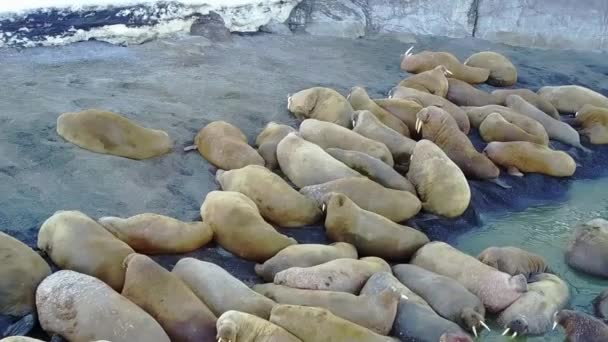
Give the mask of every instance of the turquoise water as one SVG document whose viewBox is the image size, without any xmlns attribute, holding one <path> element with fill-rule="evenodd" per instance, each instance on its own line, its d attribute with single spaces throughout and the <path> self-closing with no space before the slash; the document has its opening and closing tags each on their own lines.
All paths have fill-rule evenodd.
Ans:
<svg viewBox="0 0 608 342">
<path fill-rule="evenodd" d="M 573 228 L 578 222 L 585 222 L 597 217 L 608 218 L 608 178 L 596 180 L 583 180 L 572 182 L 565 202 L 529 208 L 522 212 L 482 215 L 482 227 L 471 231 L 460 236 L 456 244 L 458 248 L 472 255 L 476 255 L 488 246 L 516 246 L 543 256 L 557 274 L 569 284 L 571 293 L 570 307 L 592 314 L 592 306 L 591 301 L 603 290 L 608 287 L 608 281 L 589 277 L 570 269 L 564 262 L 564 250 Z M 517 338 L 516 341 L 564 341 L 564 332 L 558 329 L 541 337 Z M 487 341 L 506 341 L 505 337 L 499 336 L 503 329 L 495 327 L 492 333 L 485 333 L 480 340 Z"/>
</svg>

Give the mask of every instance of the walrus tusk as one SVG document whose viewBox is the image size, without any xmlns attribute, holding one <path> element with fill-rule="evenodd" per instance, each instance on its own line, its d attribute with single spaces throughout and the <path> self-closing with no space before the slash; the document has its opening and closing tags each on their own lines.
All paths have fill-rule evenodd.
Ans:
<svg viewBox="0 0 608 342">
<path fill-rule="evenodd" d="M 326 213 L 325 212 L 326 210 L 326 205 L 324 202 L 322 205 L 322 212 Z"/>
<path fill-rule="evenodd" d="M 516 332 L 515 331 L 511 337 L 511 339 L 513 339 L 517 337 L 518 333 Z"/>
<path fill-rule="evenodd" d="M 477 331 L 475 326 L 472 326 L 472 328 L 475 338 L 479 337 L 478 336 Z"/>
<path fill-rule="evenodd" d="M 579 113 L 578 111 L 577 111 L 574 116 L 575 117 L 577 117 Z"/>
<path fill-rule="evenodd" d="M 450 70 L 446 68 L 446 70 L 445 74 L 451 76 L 453 76 L 453 74 Z"/>
<path fill-rule="evenodd" d="M 413 50 L 414 46 L 413 44 L 405 53 L 405 56 L 406 58 L 412 55 L 411 52 Z"/>
<path fill-rule="evenodd" d="M 353 118 L 352 123 L 353 129 L 356 125 L 356 120 L 354 119 Z"/>
<path fill-rule="evenodd" d="M 197 146 L 195 145 L 191 145 L 189 146 L 188 146 L 184 148 L 184 152 L 192 151 L 193 150 L 197 149 Z"/>
<path fill-rule="evenodd" d="M 491 329 L 486 325 L 484 321 L 483 321 L 478 322 L 487 330 L 490 332 L 491 332 Z"/>
<path fill-rule="evenodd" d="M 554 321 L 553 325 L 552 330 L 555 330 L 558 324 L 557 321 Z"/>
<path fill-rule="evenodd" d="M 502 333 L 502 337 L 503 336 L 507 335 L 510 330 L 510 328 L 506 328 L 506 330 Z"/>
<path fill-rule="evenodd" d="M 419 133 L 420 133 L 421 129 L 423 125 L 423 123 L 418 117 L 416 120 L 416 125 L 415 123 L 416 132 Z"/>
<path fill-rule="evenodd" d="M 287 101 L 288 99 L 287 109 L 290 110 L 292 99 L 292 98 L 291 94 L 288 94 L 288 98 Z"/>
<path fill-rule="evenodd" d="M 407 295 L 401 294 L 401 298 L 407 300 L 409 300 L 409 297 L 405 296 Z"/>
</svg>

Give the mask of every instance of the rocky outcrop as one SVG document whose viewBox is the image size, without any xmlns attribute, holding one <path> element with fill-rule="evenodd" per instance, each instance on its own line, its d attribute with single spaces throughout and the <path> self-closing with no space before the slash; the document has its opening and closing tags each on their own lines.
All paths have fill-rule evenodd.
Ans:
<svg viewBox="0 0 608 342">
<path fill-rule="evenodd" d="M 304 1 L 293 10 L 288 21 L 291 28 L 296 31 L 303 31 L 314 35 L 329 36 L 333 36 L 347 38 L 358 38 L 366 35 L 366 16 L 361 7 L 349 0 L 325 0 L 321 1 Z"/>
</svg>

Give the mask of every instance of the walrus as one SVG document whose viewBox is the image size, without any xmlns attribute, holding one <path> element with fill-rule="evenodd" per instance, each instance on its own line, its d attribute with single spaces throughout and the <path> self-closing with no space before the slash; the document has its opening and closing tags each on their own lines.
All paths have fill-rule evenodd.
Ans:
<svg viewBox="0 0 608 342">
<path fill-rule="evenodd" d="M 412 75 L 398 83 L 399 86 L 411 88 L 445 98 L 447 94 L 449 85 L 448 84 L 448 77 L 453 74 L 443 65 L 439 65 L 432 69 L 427 71 Z"/>
<path fill-rule="evenodd" d="M 416 215 L 422 207 L 419 199 L 412 193 L 405 191 L 390 189 L 384 187 L 377 183 L 365 178 L 352 177 L 348 178 L 344 178 L 317 185 L 304 187 L 299 192 L 315 200 L 321 207 L 326 195 L 332 192 L 342 193 L 354 202 L 361 208 L 383 216 L 395 222 L 402 222 Z"/>
<path fill-rule="evenodd" d="M 431 272 L 415 265 L 402 264 L 393 266 L 393 273 L 398 280 L 422 297 L 439 315 L 447 319 L 456 323 L 464 329 L 472 332 L 477 338 L 478 334 L 477 329 L 485 328 L 490 331 L 489 327 L 484 323 L 485 315 L 485 309 L 483 304 L 479 298 L 453 279 Z"/>
<path fill-rule="evenodd" d="M 173 274 L 165 269 L 147 256 L 140 254 L 131 254 L 125 258 L 124 265 L 126 269 L 125 282 L 122 295 L 150 314 L 163 328 L 171 340 L 175 342 L 188 341 L 203 341 L 212 340 L 216 335 L 215 325 L 217 318 L 211 311 L 190 289 L 186 284 Z"/>
<path fill-rule="evenodd" d="M 204 302 L 215 315 L 219 316 L 228 311 L 235 310 L 251 314 L 264 319 L 269 319 L 271 308 L 277 303 L 254 291 L 238 279 L 233 276 L 223 268 L 215 264 L 192 258 L 182 258 L 173 268 L 172 273 L 186 284 L 200 300 Z"/>
<path fill-rule="evenodd" d="M 564 328 L 566 336 L 568 342 L 601 342 L 608 341 L 608 325 L 596 318 L 584 313 L 571 310 L 560 310 L 555 317 L 553 328 L 554 329 L 558 324 Z"/>
<path fill-rule="evenodd" d="M 293 334 L 304 342 L 337 341 L 362 342 L 399 342 L 395 338 L 384 336 L 376 333 L 366 328 L 339 317 L 335 315 L 328 310 L 323 308 L 316 307 L 279 304 L 271 312 L 270 322 L 282 327 Z"/>
<path fill-rule="evenodd" d="M 567 85 L 565 86 L 547 86 L 540 88 L 537 92 L 538 95 L 548 101 L 561 113 L 575 113 L 581 109 L 585 105 L 591 105 L 603 108 L 608 108 L 608 98 L 601 94 L 585 87 L 573 85 Z"/>
<path fill-rule="evenodd" d="M 283 285 L 295 288 L 315 290 L 340 291 L 355 294 L 359 292 L 366 282 L 374 273 L 381 272 L 390 272 L 390 267 L 386 261 L 376 257 L 366 257 L 360 259 L 342 258 L 333 260 L 319 265 L 308 267 L 293 267 L 280 272 L 275 275 L 274 283 L 278 285 Z"/>
<path fill-rule="evenodd" d="M 254 148 L 249 145 L 246 137 L 239 128 L 225 121 L 214 121 L 202 128 L 197 134 L 194 140 L 194 145 L 187 147 L 183 150 L 188 151 L 195 149 L 210 163 L 216 167 L 221 169 L 228 170 L 241 168 L 247 165 L 265 165 L 265 161 Z"/>
<path fill-rule="evenodd" d="M 122 289 L 124 281 L 123 261 L 127 255 L 135 252 L 130 246 L 117 238 L 95 221 L 80 211 L 66 211 L 62 210 L 56 212 L 42 224 L 38 234 L 38 248 L 45 252 L 56 265 L 62 269 L 67 269 L 93 276 L 104 282 L 117 291 Z"/>
<path fill-rule="evenodd" d="M 503 55 L 492 51 L 482 51 L 472 55 L 465 60 L 463 64 L 466 66 L 485 69 L 490 71 L 489 76 L 486 82 L 492 86 L 501 87 L 508 87 L 516 84 L 518 76 L 517 70 L 513 63 Z"/>
<path fill-rule="evenodd" d="M 307 267 L 319 265 L 332 260 L 342 258 L 347 258 L 358 259 L 358 254 L 356 248 L 348 243 L 337 242 L 328 245 L 316 244 L 307 244 L 291 245 L 280 251 L 274 256 L 262 264 L 256 264 L 254 269 L 257 275 L 261 277 L 263 280 L 272 282 L 276 274 L 291 267 Z"/>
<path fill-rule="evenodd" d="M 395 164 L 407 164 L 411 155 L 416 142 L 413 140 L 399 133 L 385 125 L 375 116 L 370 111 L 364 110 L 362 111 L 355 111 L 353 114 L 353 131 L 370 139 L 383 143 L 389 150 L 392 155 Z"/>
<path fill-rule="evenodd" d="M 208 223 L 213 229 L 215 241 L 222 247 L 243 259 L 260 262 L 265 261 L 287 246 L 297 244 L 296 240 L 278 232 L 269 224 L 264 221 L 255 203 L 243 194 L 230 191 L 213 191 L 208 193 L 202 205 L 200 210 L 203 221 Z"/>
<path fill-rule="evenodd" d="M 43 279 L 51 274 L 51 269 L 44 259 L 27 245 L 7 234 L 0 232 L 0 259 L 2 263 L 0 267 L 0 316 L 11 316 L 19 319 L 8 327 L 0 325 L 0 337 L 6 330 L 16 335 L 26 335 L 34 327 L 36 310 L 35 303 L 35 295 L 36 289 Z"/>
<path fill-rule="evenodd" d="M 556 108 L 549 102 L 543 98 L 533 91 L 525 88 L 519 89 L 498 89 L 493 91 L 492 94 L 500 99 L 501 104 L 505 102 L 507 96 L 512 95 L 517 95 L 521 97 L 528 102 L 555 119 L 560 120 L 560 115 Z"/>
<path fill-rule="evenodd" d="M 594 308 L 594 312 L 595 316 L 606 321 L 608 318 L 608 289 L 603 291 L 598 295 L 598 296 L 593 299 L 592 303 Z"/>
<path fill-rule="evenodd" d="M 529 135 L 525 141 L 529 141 L 544 145 L 548 145 L 549 139 L 548 135 L 544 127 L 536 120 L 519 113 L 507 107 L 496 105 L 488 105 L 490 106 L 476 107 L 462 107 L 467 114 L 472 126 L 479 128 L 485 119 L 491 114 L 496 113 L 501 115 L 508 122 L 522 129 Z"/>
<path fill-rule="evenodd" d="M 340 148 L 348 150 L 353 150 L 365 153 L 381 160 L 392 167 L 394 164 L 393 156 L 387 146 L 383 143 L 369 138 L 356 132 L 332 123 L 322 121 L 314 119 L 306 119 L 301 124 L 299 130 L 300 136 L 304 139 L 317 145 L 324 149 L 331 148 Z"/>
<path fill-rule="evenodd" d="M 36 339 L 28 337 L 22 336 L 10 336 L 12 337 L 8 337 L 1 339 L 0 338 L 0 342 L 45 342 L 42 340 Z"/>
<path fill-rule="evenodd" d="M 566 263 L 571 267 L 577 270 L 597 277 L 608 278 L 608 221 L 598 218 L 576 226 L 574 232 L 567 245 L 565 256 Z"/>
<path fill-rule="evenodd" d="M 528 292 L 524 293 L 520 298 L 499 314 L 497 321 L 501 326 L 505 328 L 503 335 L 513 332 L 512 337 L 527 335 L 540 335 L 550 331 L 554 314 L 564 308 L 567 304 L 570 296 L 568 285 L 560 278 L 552 274 L 543 273 L 539 273 L 532 276 L 528 284 Z"/>
<path fill-rule="evenodd" d="M 435 214 L 447 217 L 456 217 L 462 215 L 469 205 L 471 197 L 469 185 L 463 173 L 459 168 L 439 147 L 429 140 L 420 140 L 415 147 L 407 177 L 415 186 L 424 210 Z"/>
<path fill-rule="evenodd" d="M 111 217 L 100 217 L 97 222 L 119 239 L 126 243 L 138 253 L 147 254 L 175 254 L 191 252 L 205 245 L 213 239 L 213 232 L 210 226 L 203 222 L 184 222 L 171 217 L 150 213 L 144 213 L 127 218 Z"/>
<path fill-rule="evenodd" d="M 441 341 L 458 342 L 472 342 L 472 340 L 465 331 L 460 328 L 457 324 L 441 317 L 420 297 L 405 286 L 391 274 L 386 272 L 374 274 L 367 282 L 361 291 L 361 295 L 376 295 L 384 291 L 388 288 L 393 288 L 398 290 L 401 294 L 395 320 L 393 325 L 392 334 L 403 341 L 410 341 L 433 342 Z M 446 334 L 451 334 L 448 336 L 442 336 Z"/>
<path fill-rule="evenodd" d="M 70 112 L 61 114 L 57 120 L 57 133 L 66 140 L 82 148 L 96 153 L 107 154 L 138 160 L 153 158 L 166 154 L 173 148 L 173 143 L 167 133 L 163 131 L 146 128 L 137 124 L 121 115 L 98 109 L 90 109 L 79 112 Z"/>
<path fill-rule="evenodd" d="M 336 159 L 342 162 L 354 170 L 358 171 L 361 174 L 387 188 L 406 191 L 415 194 L 415 188 L 409 181 L 394 169 L 378 159 L 361 152 L 345 150 L 336 148 L 329 148 L 325 151 Z"/>
<path fill-rule="evenodd" d="M 351 119 L 353 109 L 348 100 L 338 92 L 332 89 L 323 87 L 314 87 L 308 89 L 302 90 L 292 95 L 288 96 L 288 110 L 295 115 L 297 119 L 304 120 L 310 118 L 330 122 L 350 129 Z"/>
<path fill-rule="evenodd" d="M 353 170 L 343 163 L 335 159 L 316 144 L 306 141 L 296 133 L 290 133 L 277 145 L 277 156 L 281 170 L 296 187 L 301 188 L 312 185 L 320 184 L 334 180 L 349 177 L 362 177 L 359 173 Z"/>
<path fill-rule="evenodd" d="M 585 105 L 575 114 L 575 123 L 581 126 L 580 134 L 587 136 L 592 144 L 608 144 L 608 108 L 602 108 L 590 105 Z"/>
<path fill-rule="evenodd" d="M 581 145 L 579 133 L 571 126 L 564 122 L 552 118 L 517 95 L 509 95 L 506 100 L 506 103 L 508 107 L 537 121 L 542 124 L 550 138 L 560 141 L 566 144 L 586 150 L 588 150 Z"/>
<path fill-rule="evenodd" d="M 390 99 L 400 99 L 411 100 L 419 102 L 425 107 L 433 106 L 441 108 L 450 114 L 455 120 L 459 128 L 464 134 L 468 134 L 470 130 L 470 123 L 465 111 L 448 100 L 434 95 L 424 93 L 413 89 L 401 87 L 395 87 L 390 92 Z"/>
<path fill-rule="evenodd" d="M 68 270 L 61 270 L 47 277 L 38 287 L 36 293 L 36 303 L 40 325 L 47 333 L 60 335 L 69 341 L 86 341 L 105 340 L 115 342 L 170 342 L 169 338 L 161 326 L 145 311 L 129 300 L 122 296 L 100 280 L 91 276 Z"/>
<path fill-rule="evenodd" d="M 321 212 L 316 202 L 301 194 L 290 186 L 283 178 L 264 167 L 256 165 L 250 165 L 243 168 L 229 171 L 218 170 L 215 177 L 223 190 L 239 192 L 245 195 L 253 201 L 259 209 L 262 217 L 282 227 L 299 227 L 315 223 L 321 219 Z"/>
<path fill-rule="evenodd" d="M 398 118 L 405 123 L 408 128 L 410 133 L 410 137 L 414 138 L 417 136 L 415 129 L 416 115 L 419 111 L 423 109 L 422 104 L 414 100 L 410 100 L 391 98 L 387 98 L 385 99 L 375 99 L 374 102 L 378 105 Z"/>
<path fill-rule="evenodd" d="M 449 77 L 454 78 L 473 84 L 477 84 L 486 82 L 490 75 L 490 70 L 483 68 L 473 67 L 462 64 L 453 54 L 446 52 L 423 51 L 416 54 L 411 53 L 413 47 L 412 45 L 405 54 L 401 56 L 401 69 L 408 72 L 417 74 L 426 71 L 431 70 L 439 65 L 443 65 L 452 73 Z"/>
<path fill-rule="evenodd" d="M 378 214 L 362 209 L 345 195 L 340 193 L 332 193 L 325 199 L 326 211 L 325 228 L 327 236 L 334 241 L 351 243 L 356 247 L 360 255 L 369 256 L 376 256 L 388 260 L 407 260 L 421 247 L 430 241 L 424 233 L 410 227 L 398 224 Z"/>
<path fill-rule="evenodd" d="M 503 247 L 489 247 L 482 251 L 477 257 L 479 261 L 500 271 L 513 276 L 520 274 L 523 274 L 528 280 L 533 274 L 540 273 L 547 273 L 550 271 L 546 262 L 542 256 L 532 253 L 516 247 L 508 246 Z"/>
<path fill-rule="evenodd" d="M 229 310 L 219 317 L 216 325 L 217 331 L 217 342 L 271 342 L 275 341 L 286 342 L 301 342 L 301 340 L 283 328 L 268 321 L 247 313 L 231 310 Z"/>
<path fill-rule="evenodd" d="M 490 142 L 482 152 L 495 163 L 507 169 L 508 173 L 515 176 L 523 176 L 523 173 L 538 173 L 556 177 L 569 177 L 573 175 L 576 170 L 576 163 L 570 155 L 563 151 L 553 150 L 546 146 L 525 141 L 516 141 L 512 142 Z"/>
<path fill-rule="evenodd" d="M 390 128 L 403 135 L 409 137 L 410 132 L 407 126 L 398 118 L 375 103 L 369 96 L 365 89 L 361 87 L 353 87 L 350 92 L 347 98 L 354 110 L 368 110 L 384 124 Z"/>
<path fill-rule="evenodd" d="M 461 106 L 474 106 L 497 105 L 504 103 L 504 100 L 492 94 L 477 88 L 466 82 L 453 78 L 448 79 L 449 89 L 446 96 L 447 99 L 456 105 Z"/>
<path fill-rule="evenodd" d="M 527 291 L 526 278 L 522 275 L 513 276 L 497 270 L 489 266 L 443 242 L 434 241 L 420 248 L 412 258 L 411 263 L 441 275 L 449 277 L 457 281 L 474 294 L 479 297 L 488 311 L 492 313 L 500 312 L 517 300 Z"/>
<path fill-rule="evenodd" d="M 266 125 L 262 131 L 256 138 L 255 144 L 258 148 L 257 150 L 260 155 L 265 161 L 265 166 L 271 170 L 278 168 L 277 151 L 277 145 L 286 135 L 292 132 L 296 132 L 296 129 L 289 126 L 271 121 Z"/>
<path fill-rule="evenodd" d="M 371 330 L 382 335 L 387 335 L 390 331 L 395 318 L 398 301 L 400 295 L 396 290 L 388 288 L 381 292 L 368 295 L 355 295 L 350 293 L 329 291 L 311 290 L 299 289 L 273 284 L 260 284 L 253 287 L 254 290 L 275 301 L 280 304 L 285 304 L 318 307 L 327 309 L 335 315 Z"/>
<path fill-rule="evenodd" d="M 430 140 L 443 150 L 446 154 L 462 171 L 468 177 L 478 179 L 493 179 L 499 176 L 500 171 L 494 163 L 484 155 L 476 150 L 469 138 L 459 130 L 455 120 L 446 112 L 440 108 L 431 106 L 424 109 L 417 114 L 419 121 L 419 126 L 418 131 L 420 131 L 423 139 Z"/>
<path fill-rule="evenodd" d="M 479 127 L 479 133 L 483 140 L 488 143 L 494 141 L 502 142 L 517 141 L 525 141 L 542 144 L 544 142 L 538 136 L 532 135 L 527 132 L 518 126 L 506 120 L 501 114 L 496 113 L 492 113 L 486 117 Z"/>
</svg>

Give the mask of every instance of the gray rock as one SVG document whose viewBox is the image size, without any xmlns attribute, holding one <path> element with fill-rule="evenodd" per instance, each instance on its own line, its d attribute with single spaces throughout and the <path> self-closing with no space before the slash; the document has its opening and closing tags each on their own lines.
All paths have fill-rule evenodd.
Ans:
<svg viewBox="0 0 608 342">
<path fill-rule="evenodd" d="M 287 24 L 282 22 L 277 21 L 273 19 L 267 24 L 262 26 L 258 29 L 262 32 L 283 35 L 290 35 L 293 33 L 292 32 Z"/>
<path fill-rule="evenodd" d="M 303 31 L 313 35 L 324 36 L 332 36 L 346 38 L 357 38 L 365 36 L 367 23 L 365 14 L 362 8 L 348 0 L 303 0 L 292 12 L 288 21 L 291 28 L 299 31 Z"/>
<path fill-rule="evenodd" d="M 192 24 L 190 31 L 191 35 L 202 36 L 211 40 L 212 41 L 229 41 L 232 39 L 230 31 L 228 30 L 222 17 L 217 13 L 212 11 L 208 13 L 210 14 L 202 15 Z"/>
</svg>

